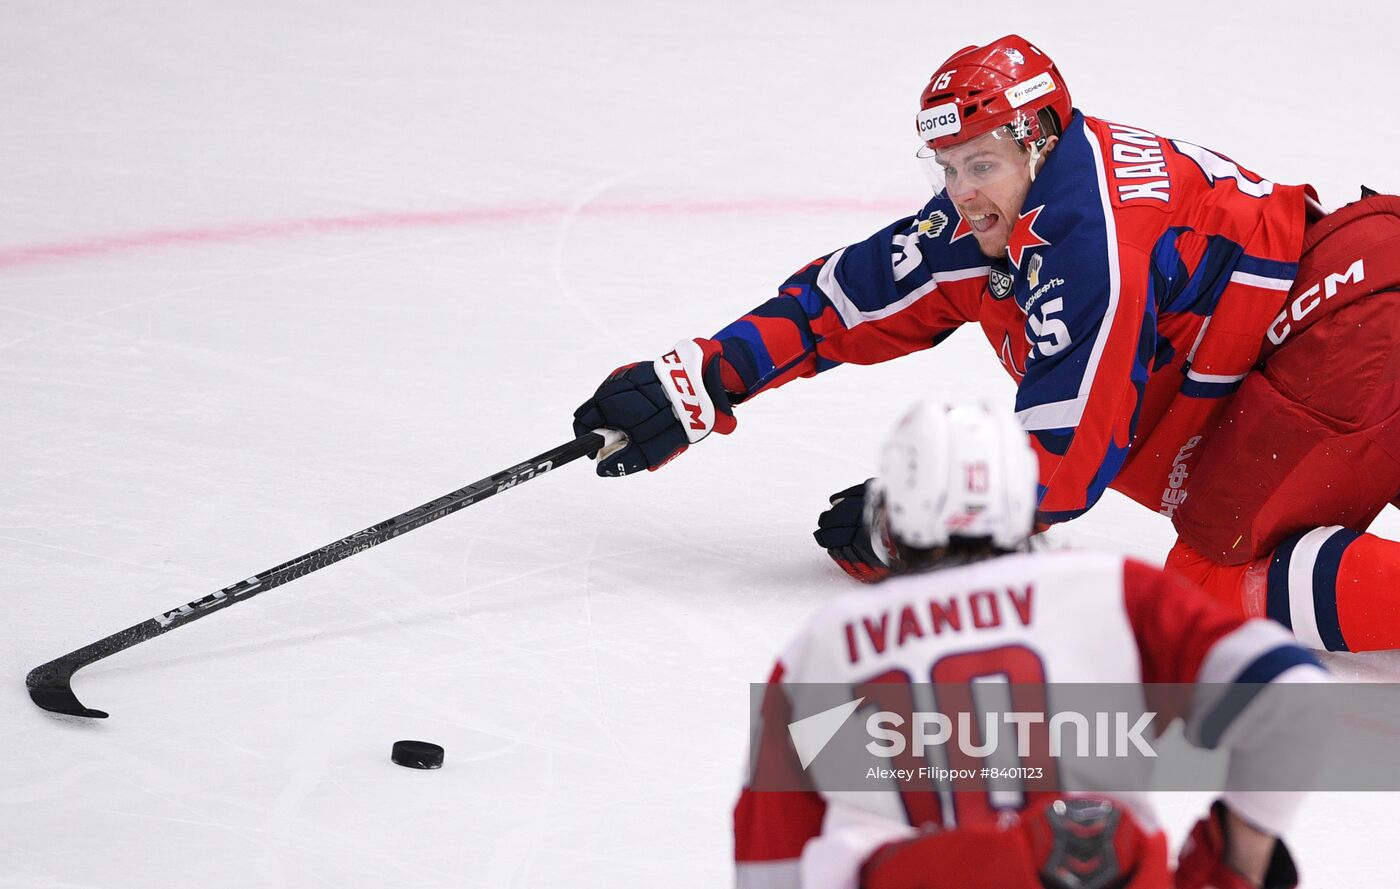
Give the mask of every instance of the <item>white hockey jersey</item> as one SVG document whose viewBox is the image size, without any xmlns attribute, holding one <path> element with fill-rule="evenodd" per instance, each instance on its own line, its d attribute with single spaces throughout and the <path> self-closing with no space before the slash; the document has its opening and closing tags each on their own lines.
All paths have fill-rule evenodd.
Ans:
<svg viewBox="0 0 1400 889">
<path fill-rule="evenodd" d="M 1306 724 L 1306 715 L 1283 712 L 1302 703 L 1288 695 L 1220 694 L 1217 683 L 1261 688 L 1270 683 L 1321 682 L 1328 678 L 1314 657 L 1276 623 L 1233 616 L 1192 584 L 1144 563 L 1108 554 L 1069 551 L 1007 556 L 942 570 L 899 576 L 868 589 L 840 596 L 818 612 L 782 653 L 765 691 L 750 773 L 788 774 L 801 784 L 804 771 L 788 731 L 795 695 L 808 683 L 843 683 L 862 698 L 915 684 L 972 683 L 989 678 L 1016 684 L 1113 683 L 1135 684 L 1192 683 L 1197 691 L 1180 708 L 1188 739 L 1197 746 L 1230 750 L 1229 774 L 1243 787 L 1264 786 L 1260 776 L 1281 768 L 1303 768 L 1315 754 L 1316 736 L 1279 730 L 1280 724 Z M 1007 794 L 982 781 L 982 789 L 919 793 L 893 783 L 884 791 L 757 791 L 746 785 L 734 810 L 737 882 L 741 889 L 854 889 L 861 864 L 882 844 L 915 836 L 919 825 L 955 826 L 993 821 L 1002 809 L 1025 807 L 1036 794 Z M 1233 812 L 1280 836 L 1291 826 L 1302 792 L 1226 790 L 1224 797 Z M 1064 792 L 1108 790 L 1103 777 L 1089 772 L 1057 775 Z M 1157 823 L 1145 796 L 1115 793 L 1150 831 Z"/>
</svg>

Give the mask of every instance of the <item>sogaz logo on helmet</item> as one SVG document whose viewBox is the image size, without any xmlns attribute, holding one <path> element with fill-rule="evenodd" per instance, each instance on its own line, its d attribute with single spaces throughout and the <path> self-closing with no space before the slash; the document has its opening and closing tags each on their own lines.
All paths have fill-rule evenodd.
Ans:
<svg viewBox="0 0 1400 889">
<path fill-rule="evenodd" d="M 924 110 L 919 113 L 917 119 L 918 130 L 921 138 L 926 141 L 960 132 L 961 124 L 957 103 L 944 103 Z"/>
<path fill-rule="evenodd" d="M 1013 108 L 1019 107 L 1043 95 L 1056 89 L 1054 81 L 1049 72 L 1044 72 L 1036 77 L 1007 89 L 1004 94 Z"/>
</svg>

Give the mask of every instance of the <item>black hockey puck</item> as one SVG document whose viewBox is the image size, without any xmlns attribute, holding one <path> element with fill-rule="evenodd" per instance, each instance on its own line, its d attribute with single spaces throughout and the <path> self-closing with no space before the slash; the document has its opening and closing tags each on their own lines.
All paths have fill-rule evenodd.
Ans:
<svg viewBox="0 0 1400 889">
<path fill-rule="evenodd" d="M 392 747 L 391 758 L 394 763 L 410 768 L 421 769 L 440 769 L 444 760 L 444 748 L 433 743 L 411 740 L 401 740 L 395 742 Z"/>
</svg>

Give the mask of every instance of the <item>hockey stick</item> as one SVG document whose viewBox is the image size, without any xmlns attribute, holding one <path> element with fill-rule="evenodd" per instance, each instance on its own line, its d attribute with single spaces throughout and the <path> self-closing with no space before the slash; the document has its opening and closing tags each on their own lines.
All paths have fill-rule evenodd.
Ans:
<svg viewBox="0 0 1400 889">
<path fill-rule="evenodd" d="M 73 673 L 89 664 L 315 571 L 422 526 L 595 451 L 603 458 L 627 443 L 624 435 L 612 430 L 597 430 L 528 460 L 365 529 L 175 609 L 156 616 L 33 669 L 26 679 L 31 700 L 42 709 L 59 714 L 105 719 L 108 713 L 83 706 L 70 687 Z"/>
</svg>

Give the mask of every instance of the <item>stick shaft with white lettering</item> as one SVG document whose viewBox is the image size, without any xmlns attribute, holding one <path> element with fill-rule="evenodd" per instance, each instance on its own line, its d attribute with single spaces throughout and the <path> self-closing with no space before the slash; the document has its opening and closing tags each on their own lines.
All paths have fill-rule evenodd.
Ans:
<svg viewBox="0 0 1400 889">
<path fill-rule="evenodd" d="M 87 665 L 315 571 L 422 526 L 581 457 L 599 452 L 604 456 L 625 442 L 621 434 L 608 429 L 590 432 L 538 456 L 459 489 L 175 609 L 156 616 L 33 669 L 27 676 L 27 687 L 34 703 L 45 710 L 65 715 L 104 718 L 109 714 L 83 706 L 71 689 L 72 674 Z"/>
</svg>

